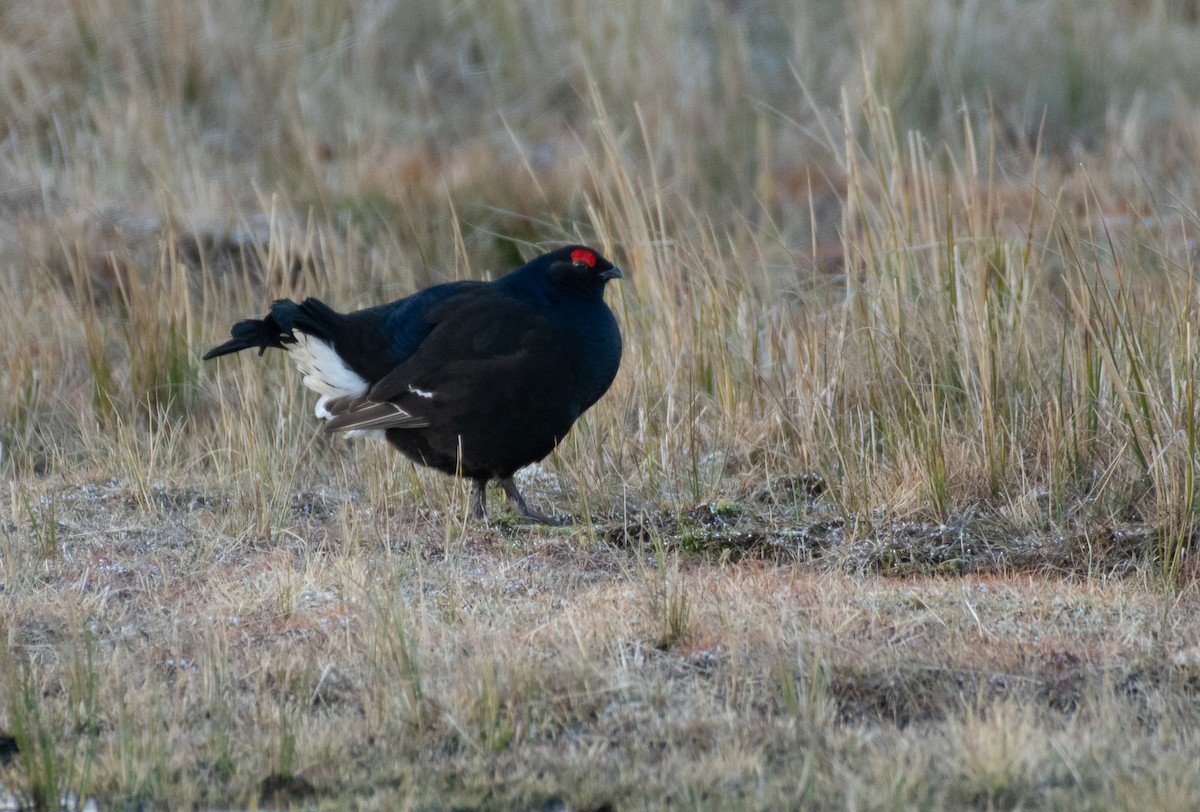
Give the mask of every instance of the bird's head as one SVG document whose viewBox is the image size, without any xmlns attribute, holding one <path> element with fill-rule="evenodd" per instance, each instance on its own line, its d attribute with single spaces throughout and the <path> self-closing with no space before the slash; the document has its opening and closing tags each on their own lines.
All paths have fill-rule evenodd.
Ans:
<svg viewBox="0 0 1200 812">
<path fill-rule="evenodd" d="M 580 245 L 569 245 L 538 257 L 531 261 L 528 266 L 537 266 L 551 284 L 562 288 L 600 293 L 608 280 L 624 278 L 622 270 L 593 249 Z"/>
</svg>

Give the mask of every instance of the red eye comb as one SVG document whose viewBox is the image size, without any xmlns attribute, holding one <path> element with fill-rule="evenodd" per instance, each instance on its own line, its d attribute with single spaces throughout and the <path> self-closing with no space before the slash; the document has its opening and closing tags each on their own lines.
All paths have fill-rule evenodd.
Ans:
<svg viewBox="0 0 1200 812">
<path fill-rule="evenodd" d="M 594 268 L 596 263 L 596 256 L 592 251 L 584 249 L 576 249 L 571 254 L 571 258 L 572 262 L 581 262 L 585 264 L 590 268 Z"/>
</svg>

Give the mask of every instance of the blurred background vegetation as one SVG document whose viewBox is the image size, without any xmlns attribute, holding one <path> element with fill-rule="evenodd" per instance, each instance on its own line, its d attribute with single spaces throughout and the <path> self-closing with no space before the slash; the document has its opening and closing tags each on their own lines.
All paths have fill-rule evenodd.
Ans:
<svg viewBox="0 0 1200 812">
<path fill-rule="evenodd" d="M 654 180 L 668 217 L 686 200 L 723 222 L 774 216 L 785 233 L 801 235 L 813 225 L 801 186 L 841 183 L 836 152 L 844 149 L 842 128 L 866 142 L 863 106 L 869 98 L 887 106 L 898 133 L 914 131 L 933 144 L 962 143 L 964 127 L 996 131 L 996 150 L 1016 172 L 1028 173 L 1033 149 L 1066 164 L 1096 157 L 1119 195 L 1195 202 L 1200 51 L 1194 2 L 971 0 L 737 0 L 648 3 L 379 1 L 142 3 L 131 0 L 5 2 L 0 9 L 0 136 L 5 146 L 0 176 L 7 208 L 33 201 L 77 205 L 130 220 L 155 216 L 188 227 L 248 218 L 277 193 L 295 210 L 384 230 L 438 264 L 449 206 L 462 216 L 473 258 L 497 262 L 515 259 L 503 237 L 532 238 L 582 220 L 593 183 L 580 156 L 593 153 L 598 119 L 619 135 L 620 159 Z"/>
</svg>

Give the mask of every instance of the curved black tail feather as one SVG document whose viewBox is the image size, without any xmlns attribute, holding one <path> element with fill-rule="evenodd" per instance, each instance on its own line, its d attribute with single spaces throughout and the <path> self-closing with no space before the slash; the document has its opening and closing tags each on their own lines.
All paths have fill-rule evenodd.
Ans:
<svg viewBox="0 0 1200 812">
<path fill-rule="evenodd" d="M 269 315 L 263 320 L 253 319 L 237 322 L 231 329 L 231 339 L 205 353 L 202 360 L 207 360 L 254 347 L 258 347 L 260 356 L 269 347 L 283 348 L 280 340 L 282 331 Z"/>
<path fill-rule="evenodd" d="M 231 329 L 231 339 L 204 354 L 203 361 L 251 348 L 258 348 L 260 356 L 269 348 L 283 348 L 283 344 L 294 341 L 293 330 L 299 328 L 304 332 L 319 338 L 328 339 L 335 326 L 338 314 L 319 300 L 309 298 L 300 304 L 284 299 L 275 301 L 271 306 L 270 313 L 262 319 L 250 319 L 235 323 Z"/>
</svg>

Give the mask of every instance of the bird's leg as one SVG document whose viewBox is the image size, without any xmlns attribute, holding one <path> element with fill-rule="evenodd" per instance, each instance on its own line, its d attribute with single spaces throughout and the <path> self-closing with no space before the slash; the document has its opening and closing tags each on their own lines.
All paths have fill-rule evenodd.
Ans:
<svg viewBox="0 0 1200 812">
<path fill-rule="evenodd" d="M 486 479 L 474 479 L 473 483 L 471 499 L 471 518 L 475 520 L 486 520 Z"/>
<path fill-rule="evenodd" d="M 533 522 L 550 525 L 560 525 L 563 521 L 543 514 L 529 507 L 520 493 L 512 477 L 497 480 L 518 514 Z"/>
</svg>

